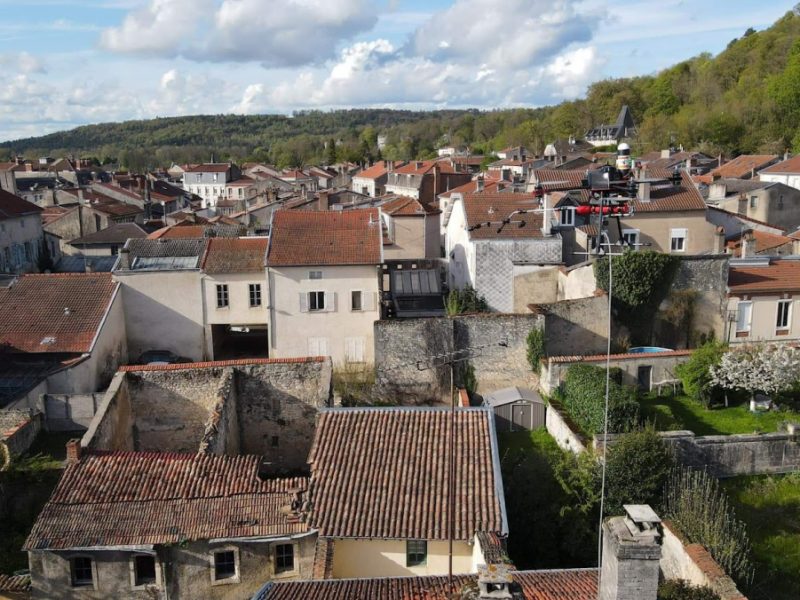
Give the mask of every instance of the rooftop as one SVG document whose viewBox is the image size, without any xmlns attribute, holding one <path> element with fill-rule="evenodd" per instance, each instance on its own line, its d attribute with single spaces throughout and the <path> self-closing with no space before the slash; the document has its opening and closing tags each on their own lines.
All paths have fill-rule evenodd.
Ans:
<svg viewBox="0 0 800 600">
<path fill-rule="evenodd" d="M 190 173 L 205 173 L 214 172 L 218 173 L 223 172 L 227 172 L 233 166 L 229 163 L 206 163 L 186 167 L 183 171 Z"/>
<path fill-rule="evenodd" d="M 268 254 L 268 265 L 273 266 L 373 265 L 381 264 L 382 231 L 378 209 L 368 209 L 348 211 L 315 211 L 282 209 L 274 212 Z"/>
<path fill-rule="evenodd" d="M 124 222 L 122 223 L 115 223 L 105 229 L 94 232 L 75 239 L 69 243 L 73 245 L 94 245 L 117 244 L 124 244 L 128 239 L 135 238 L 141 239 L 147 237 L 147 233 L 142 227 L 135 223 Z"/>
<path fill-rule="evenodd" d="M 399 196 L 381 205 L 381 211 L 394 217 L 407 217 L 405 216 L 415 217 L 439 214 L 441 211 L 435 207 L 425 204 L 414 198 L 403 196 Z"/>
<path fill-rule="evenodd" d="M 60 274 L 23 275 L 10 288 L 0 288 L 0 346 L 15 352 L 45 353 L 85 353 L 90 351 L 118 285 L 112 281 L 111 274 L 105 273 L 79 274 Z"/>
<path fill-rule="evenodd" d="M 760 265 L 752 265 L 732 263 L 729 270 L 728 285 L 730 294 L 735 295 L 746 293 L 780 293 L 800 291 L 800 260 L 780 260 L 765 261 Z"/>
<path fill-rule="evenodd" d="M 762 173 L 769 174 L 800 174 L 800 154 L 793 157 L 773 165 L 761 171 Z"/>
<path fill-rule="evenodd" d="M 129 251 L 129 260 L 130 270 L 154 270 L 193 269 L 200 268 L 200 259 L 204 254 L 208 239 L 130 239 L 124 247 Z M 121 269 L 118 264 L 117 269 Z"/>
<path fill-rule="evenodd" d="M 258 474 L 261 458 L 257 456 L 225 456 L 172 453 L 84 451 L 79 461 L 68 465 L 55 490 L 40 514 L 23 549 L 60 549 L 117 545 L 174 544 L 184 541 L 225 538 L 281 536 L 304 533 L 309 529 L 295 512 L 300 497 L 308 487 L 307 478 L 261 479 Z"/>
<path fill-rule="evenodd" d="M 253 237 L 251 238 L 213 238 L 209 239 L 202 262 L 202 269 L 209 274 L 224 273 L 263 272 L 265 268 L 266 254 L 268 243 L 268 237 Z"/>
<path fill-rule="evenodd" d="M 778 160 L 778 155 L 741 155 L 726 163 L 725 163 L 709 172 L 712 177 L 731 178 L 740 178 L 749 176 L 753 173 L 761 170 Z"/>
<path fill-rule="evenodd" d="M 424 408 L 379 408 L 345 409 L 323 409 L 318 418 L 316 434 L 309 458 L 312 482 L 310 524 L 325 537 L 344 537 L 441 540 L 447 539 L 447 474 L 450 413 L 448 409 Z M 456 452 L 455 479 L 458 483 L 455 504 L 454 538 L 460 540 L 472 540 L 478 531 L 507 532 L 504 502 L 492 413 L 482 409 L 458 409 L 455 414 L 455 442 Z"/>
<path fill-rule="evenodd" d="M 542 238 L 543 217 L 541 213 L 520 214 L 514 218 L 514 223 L 508 224 L 498 233 L 499 221 L 509 217 L 514 210 L 539 209 L 539 200 L 533 194 L 509 193 L 485 193 L 465 194 L 463 198 L 463 204 L 466 215 L 467 227 L 474 228 L 470 233 L 470 239 Z"/>
<path fill-rule="evenodd" d="M 0 221 L 40 213 L 44 210 L 38 206 L 0 188 Z"/>
<path fill-rule="evenodd" d="M 390 161 L 377 161 L 375 164 L 353 175 L 354 178 L 371 179 L 379 178 L 387 173 L 388 166 Z M 406 164 L 402 162 L 396 161 L 395 167 L 398 168 Z"/>
<path fill-rule="evenodd" d="M 689 174 L 685 170 L 680 172 L 682 180 L 680 186 L 675 186 L 669 181 L 651 184 L 650 202 L 644 202 L 635 198 L 632 203 L 635 212 L 675 212 L 697 210 L 706 211 L 706 205 L 700 193 L 693 183 Z M 668 179 L 672 177 L 672 170 L 646 169 L 644 176 L 650 178 L 661 178 Z"/>
</svg>

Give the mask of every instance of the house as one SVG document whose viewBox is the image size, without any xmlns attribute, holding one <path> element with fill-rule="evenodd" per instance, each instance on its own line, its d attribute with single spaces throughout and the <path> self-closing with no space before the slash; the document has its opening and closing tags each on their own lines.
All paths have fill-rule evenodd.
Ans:
<svg viewBox="0 0 800 600">
<path fill-rule="evenodd" d="M 122 298 L 118 286 L 107 273 L 82 274 L 56 274 L 24 275 L 6 282 L 0 288 L 0 406 L 7 405 L 12 408 L 39 407 L 40 395 L 46 393 L 66 394 L 95 392 L 107 386 L 118 366 L 127 360 L 126 335 Z"/>
<path fill-rule="evenodd" d="M 242 357 L 267 357 L 269 344 L 267 332 L 269 292 L 265 272 L 265 266 L 268 237 L 231 238 L 209 238 L 201 263 L 203 296 L 206 309 L 206 338 L 210 340 L 214 361 Z"/>
<path fill-rule="evenodd" d="M 405 165 L 392 169 L 388 174 L 386 183 L 385 192 L 403 196 L 413 197 L 424 203 L 432 203 L 440 193 L 467 183 L 472 179 L 472 175 L 468 172 L 457 171 L 450 160 L 430 160 L 426 161 L 413 161 Z"/>
<path fill-rule="evenodd" d="M 49 600 L 124 597 L 133 599 L 162 598 L 200 598 L 237 599 L 251 597 L 266 580 L 309 578 L 312 571 L 315 535 L 300 517 L 300 509 L 307 493 L 308 479 L 301 477 L 266 479 L 260 476 L 261 457 L 170 453 L 106 452 L 82 449 L 77 439 L 68 443 L 66 467 L 56 488 L 37 519 L 23 549 L 28 552 L 31 577 L 31 598 Z"/>
<path fill-rule="evenodd" d="M 759 171 L 759 179 L 763 182 L 768 182 L 781 183 L 787 186 L 800 190 L 800 154 L 791 158 L 785 157 L 785 160 L 779 162 Z"/>
<path fill-rule="evenodd" d="M 229 183 L 239 179 L 242 175 L 239 167 L 231 163 L 207 163 L 189 167 L 183 174 L 183 189 L 202 198 L 202 208 L 213 208 L 219 198 L 224 197 Z"/>
<path fill-rule="evenodd" d="M 737 258 L 751 258 L 759 255 L 768 256 L 780 256 L 797 254 L 796 249 L 800 244 L 800 240 L 789 236 L 750 229 L 745 229 L 726 238 L 725 251 Z"/>
<path fill-rule="evenodd" d="M 497 442 L 490 411 L 485 409 L 455 409 L 453 416 L 448 408 L 388 408 L 321 409 L 315 439 L 309 455 L 311 482 L 309 524 L 318 531 L 317 554 L 327 557 L 314 574 L 315 578 L 344 578 L 446 575 L 448 571 L 448 506 L 452 500 L 453 574 L 475 573 L 496 540 L 508 534 Z M 451 455 L 454 461 L 454 476 L 459 493 L 448 499 L 447 476 Z M 454 436 L 450 446 L 451 416 Z"/>
<path fill-rule="evenodd" d="M 514 160 L 525 160 L 525 158 L 534 155 L 522 146 L 511 146 L 503 149 L 495 153 L 498 159 L 505 160 L 505 159 Z"/>
<path fill-rule="evenodd" d="M 129 239 L 142 239 L 148 237 L 148 232 L 141 226 L 135 223 L 125 222 L 121 223 L 115 223 L 105 229 L 71 240 L 66 247 L 71 250 L 69 254 L 79 254 L 87 256 L 115 256 Z"/>
<path fill-rule="evenodd" d="M 269 299 L 270 357 L 280 357 L 329 355 L 336 366 L 346 363 L 373 363 L 373 324 L 379 318 L 378 295 L 378 267 L 383 261 L 383 244 L 382 219 L 378 208 L 346 211 L 310 211 L 281 209 L 273 213 L 267 257 L 267 285 L 270 295 Z"/>
<path fill-rule="evenodd" d="M 637 130 L 628 106 L 624 105 L 621 110 L 615 123 L 611 125 L 598 125 L 586 132 L 585 136 L 585 140 L 595 147 L 611 145 L 615 145 L 622 141 L 636 136 Z"/>
<path fill-rule="evenodd" d="M 522 160 L 516 159 L 502 159 L 493 162 L 488 165 L 488 171 L 489 175 L 505 181 L 525 181 L 529 177 L 529 173 L 535 168 L 537 161 L 530 159 L 525 159 L 524 156 Z"/>
<path fill-rule="evenodd" d="M 0 273 L 23 273 L 33 271 L 38 271 L 38 262 L 44 239 L 41 218 L 42 209 L 36 205 L 4 190 L 0 190 Z"/>
<path fill-rule="evenodd" d="M 515 309 L 515 287 L 523 286 L 523 282 L 540 271 L 552 269 L 562 263 L 562 240 L 560 234 L 553 232 L 543 219 L 538 198 L 534 194 L 511 193 L 483 193 L 452 195 L 452 211 L 447 220 L 445 247 L 448 265 L 450 287 L 461 289 L 470 286 L 483 296 L 492 310 L 512 313 Z M 537 211 L 515 217 L 514 222 L 501 226 L 501 222 L 519 211 Z M 532 296 L 526 302 L 538 302 L 535 290 L 531 289 Z"/>
<path fill-rule="evenodd" d="M 779 161 L 779 155 L 749 155 L 743 154 L 727 162 L 712 170 L 708 173 L 708 182 L 712 182 L 718 179 L 736 178 L 741 179 L 750 179 L 754 177 L 763 170 Z"/>
<path fill-rule="evenodd" d="M 708 185 L 708 202 L 713 204 L 726 211 L 740 214 L 748 218 L 790 229 L 800 227 L 800 190 L 780 182 L 770 182 L 749 180 L 719 179 Z"/>
<path fill-rule="evenodd" d="M 800 339 L 800 319 L 795 318 L 795 305 L 800 293 L 800 261 L 795 258 L 772 258 L 768 257 L 749 258 L 731 261 L 729 275 L 728 331 L 726 338 L 730 343 L 762 341 L 795 341 Z"/>
<path fill-rule="evenodd" d="M 398 196 L 380 205 L 385 227 L 384 247 L 383 251 L 385 260 L 427 258 L 439 258 L 441 254 L 439 227 L 440 210 L 431 205 L 422 203 L 415 198 Z"/>
<path fill-rule="evenodd" d="M 386 191 L 385 187 L 387 182 L 389 172 L 394 169 L 405 165 L 407 163 L 396 161 L 378 161 L 371 166 L 360 171 L 352 176 L 350 190 L 372 197 L 382 196 Z"/>
</svg>

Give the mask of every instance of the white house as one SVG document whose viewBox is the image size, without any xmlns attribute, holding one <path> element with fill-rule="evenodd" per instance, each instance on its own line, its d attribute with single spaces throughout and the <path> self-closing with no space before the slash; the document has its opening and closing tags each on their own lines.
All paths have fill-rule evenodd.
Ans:
<svg viewBox="0 0 800 600">
<path fill-rule="evenodd" d="M 379 209 L 322 212 L 281 209 L 273 213 L 267 257 L 267 273 L 269 294 L 270 357 L 288 357 L 330 355 L 334 364 L 374 362 L 373 323 L 380 318 L 378 292 L 378 267 L 383 261 L 383 234 Z"/>
<path fill-rule="evenodd" d="M 768 167 L 758 173 L 760 182 L 773 182 L 782 183 L 793 188 L 800 189 L 800 154 L 793 157 Z"/>
</svg>

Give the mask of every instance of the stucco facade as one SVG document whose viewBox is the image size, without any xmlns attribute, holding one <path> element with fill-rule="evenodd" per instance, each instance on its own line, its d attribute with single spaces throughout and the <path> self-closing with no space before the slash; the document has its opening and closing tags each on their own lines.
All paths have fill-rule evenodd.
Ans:
<svg viewBox="0 0 800 600">
<path fill-rule="evenodd" d="M 740 343 L 774 341 L 786 342 L 800 340 L 800 320 L 796 316 L 799 307 L 797 298 L 789 294 L 770 294 L 768 295 L 743 295 L 739 297 L 733 296 L 729 298 L 728 308 L 729 314 L 736 319 L 731 321 L 726 333 L 728 342 L 733 343 Z M 786 326 L 778 327 L 779 309 L 779 304 L 784 304 L 782 311 L 786 311 L 788 306 L 788 316 L 784 317 Z"/>
<path fill-rule="evenodd" d="M 373 337 L 373 323 L 379 319 L 378 294 L 378 270 L 374 265 L 297 267 L 268 267 L 268 283 L 270 303 L 270 357 L 330 356 L 335 366 L 350 362 L 370 364 L 374 360 Z M 308 297 L 313 292 L 322 292 L 324 308 L 317 309 Z M 361 309 L 354 309 L 352 300 L 353 292 L 361 292 Z"/>
<path fill-rule="evenodd" d="M 36 213 L 0 220 L 0 272 L 23 273 L 37 271 L 37 263 L 43 238 L 41 218 L 37 211 Z"/>
<path fill-rule="evenodd" d="M 439 213 L 410 216 L 385 216 L 388 226 L 392 243 L 384 245 L 384 258 L 388 260 L 397 259 L 405 259 L 440 258 Z"/>
<path fill-rule="evenodd" d="M 748 218 L 766 223 L 790 230 L 800 225 L 800 189 L 777 182 L 749 192 L 743 192 L 739 195 L 719 202 L 718 206 L 726 211 L 739 214 Z"/>
</svg>

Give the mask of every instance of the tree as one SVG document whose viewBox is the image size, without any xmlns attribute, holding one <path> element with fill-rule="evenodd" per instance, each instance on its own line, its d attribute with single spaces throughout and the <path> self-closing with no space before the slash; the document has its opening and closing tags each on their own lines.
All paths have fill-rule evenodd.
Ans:
<svg viewBox="0 0 800 600">
<path fill-rule="evenodd" d="M 336 144 L 334 138 L 330 137 L 326 145 L 326 149 L 325 160 L 327 165 L 334 165 L 337 161 Z"/>
<path fill-rule="evenodd" d="M 468 285 L 462 290 L 454 289 L 449 292 L 446 302 L 446 310 L 448 315 L 452 316 L 465 313 L 488 312 L 488 305 L 484 297 L 478 294 L 475 289 Z"/>
<path fill-rule="evenodd" d="M 710 405 L 716 386 L 712 381 L 711 368 L 718 365 L 725 351 L 725 344 L 711 340 L 693 351 L 688 361 L 676 367 L 675 372 L 682 382 L 684 392 L 692 399 L 706 406 Z"/>
<path fill-rule="evenodd" d="M 727 390 L 744 390 L 754 396 L 758 390 L 769 394 L 788 390 L 800 380 L 800 352 L 788 345 L 774 344 L 750 344 L 734 347 L 723 354 L 718 364 L 710 366 L 711 383 Z"/>
</svg>

